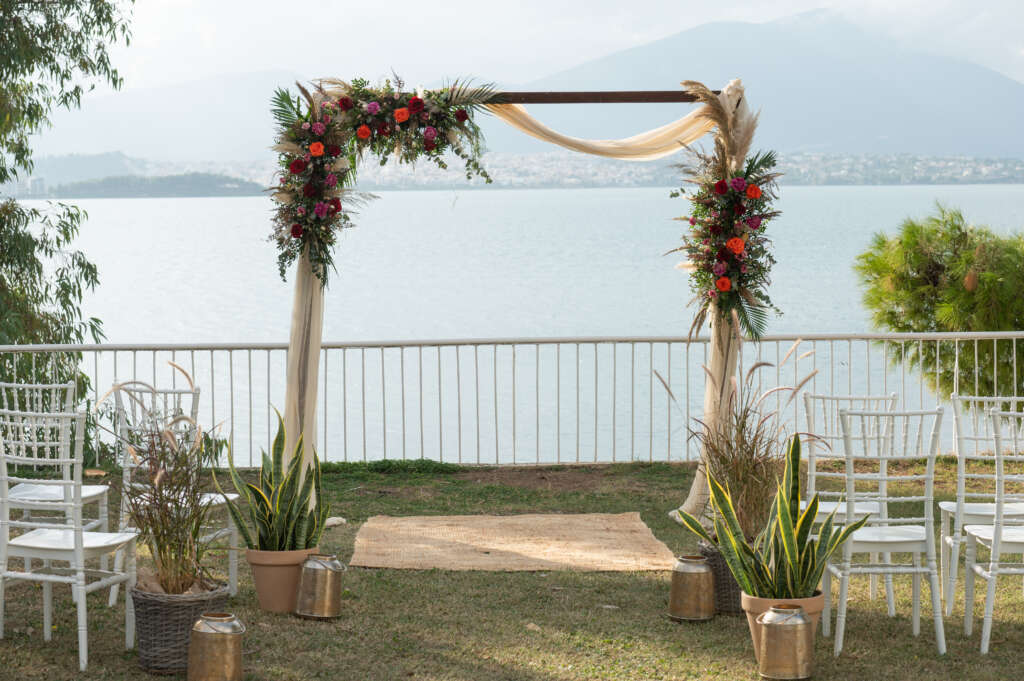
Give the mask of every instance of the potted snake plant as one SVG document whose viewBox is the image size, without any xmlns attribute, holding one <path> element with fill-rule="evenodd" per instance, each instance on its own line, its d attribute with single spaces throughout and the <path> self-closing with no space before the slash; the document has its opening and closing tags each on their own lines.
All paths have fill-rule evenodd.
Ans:
<svg viewBox="0 0 1024 681">
<path fill-rule="evenodd" d="M 714 539 L 695 517 L 684 512 L 680 514 L 685 526 L 707 542 L 715 544 L 726 559 L 730 570 L 742 589 L 742 606 L 746 614 L 756 656 L 760 650 L 761 626 L 756 620 L 759 615 L 774 606 L 791 603 L 801 606 L 816 628 L 824 606 L 819 584 L 830 557 L 836 553 L 851 534 L 864 525 L 866 517 L 844 527 L 837 526 L 834 521 L 835 510 L 818 526 L 814 527 L 819 505 L 817 493 L 802 510 L 799 473 L 801 450 L 799 436 L 792 436 L 788 447 L 783 478 L 778 484 L 767 525 L 752 543 L 744 535 L 730 491 L 709 474 L 708 478 L 714 515 Z"/>
<path fill-rule="evenodd" d="M 260 608 L 271 612 L 286 613 L 294 612 L 301 567 L 307 556 L 318 552 L 318 547 L 330 507 L 322 501 L 321 467 L 315 455 L 312 466 L 302 469 L 302 442 L 300 438 L 288 464 L 284 464 L 285 427 L 278 412 L 279 427 L 269 455 L 264 451 L 258 480 L 255 484 L 243 481 L 235 467 L 230 447 L 228 451 L 229 472 L 234 488 L 245 503 L 244 510 L 225 495 L 230 515 L 247 547 L 246 558 L 251 568 Z M 223 493 L 215 474 L 214 480 L 218 490 Z"/>
</svg>

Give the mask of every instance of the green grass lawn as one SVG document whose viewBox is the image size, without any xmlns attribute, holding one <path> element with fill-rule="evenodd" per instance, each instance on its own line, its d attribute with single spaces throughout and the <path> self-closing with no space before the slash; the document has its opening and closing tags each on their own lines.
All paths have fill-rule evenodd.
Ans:
<svg viewBox="0 0 1024 681">
<path fill-rule="evenodd" d="M 395 680 L 526 681 L 758 679 L 745 618 L 721 616 L 708 623 L 678 624 L 666 619 L 669 573 L 502 573 L 349 569 L 343 617 L 321 623 L 260 612 L 244 561 L 239 595 L 229 605 L 248 627 L 245 642 L 246 678 L 264 680 Z M 346 517 L 350 524 L 328 531 L 321 545 L 347 563 L 359 525 L 372 515 L 481 514 L 616 512 L 638 511 L 657 537 L 678 553 L 693 547 L 690 537 L 666 517 L 666 511 L 683 498 L 692 474 L 691 468 L 661 464 L 501 469 L 461 469 L 430 465 L 329 466 L 324 475 L 334 514 Z M 868 600 L 866 577 L 852 582 L 845 650 L 839 659 L 831 657 L 831 639 L 817 638 L 815 679 L 1019 679 L 1019 651 L 1024 649 L 1024 601 L 1019 580 L 1001 582 L 991 654 L 979 655 L 980 617 L 971 640 L 962 637 L 962 599 L 946 625 L 949 654 L 936 657 L 927 585 L 923 589 L 921 637 L 911 636 L 910 577 L 897 578 L 897 617 L 886 617 L 884 600 Z M 42 595 L 38 586 L 21 583 L 8 587 L 6 640 L 0 641 L 0 679 L 152 679 L 136 667 L 134 655 L 123 650 L 123 604 L 108 610 L 103 593 L 90 596 L 90 667 L 84 678 L 77 671 L 75 612 L 68 589 L 55 589 L 55 630 L 52 642 L 42 641 Z M 955 465 L 951 479 L 946 461 L 941 475 L 943 499 L 952 497 Z M 218 554 L 216 567 L 223 572 L 226 561 Z"/>
</svg>

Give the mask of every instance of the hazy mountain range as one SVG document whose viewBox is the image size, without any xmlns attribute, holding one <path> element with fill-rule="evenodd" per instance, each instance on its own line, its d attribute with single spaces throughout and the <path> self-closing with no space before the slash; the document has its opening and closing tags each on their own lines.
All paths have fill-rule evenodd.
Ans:
<svg viewBox="0 0 1024 681">
<path fill-rule="evenodd" d="M 602 57 L 531 83 L 501 84 L 504 89 L 554 90 L 673 89 L 684 79 L 700 80 L 715 88 L 738 76 L 743 80 L 752 106 L 762 112 L 757 145 L 791 152 L 996 157 L 1023 158 L 1024 85 L 983 66 L 897 47 L 888 38 L 851 25 L 830 11 L 815 11 L 764 24 L 729 22 L 707 24 L 658 41 Z M 204 79 L 158 90 L 131 90 L 86 100 L 81 111 L 58 113 L 53 128 L 37 138 L 37 156 L 115 152 L 153 161 L 267 161 L 273 130 L 268 101 L 274 87 L 290 85 L 300 75 L 286 72 L 265 72 Z M 692 109 L 692 105 L 550 105 L 533 107 L 533 113 L 559 131 L 583 137 L 610 138 L 625 136 L 660 125 Z M 525 136 L 492 119 L 484 123 L 489 149 L 503 152 L 551 151 L 551 147 Z"/>
</svg>

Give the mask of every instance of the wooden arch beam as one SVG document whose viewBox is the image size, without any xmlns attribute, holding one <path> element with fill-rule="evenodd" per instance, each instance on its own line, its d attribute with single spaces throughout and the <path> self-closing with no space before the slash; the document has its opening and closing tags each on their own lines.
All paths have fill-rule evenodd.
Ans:
<svg viewBox="0 0 1024 681">
<path fill-rule="evenodd" d="M 683 90 L 651 90 L 649 91 L 578 91 L 532 92 L 528 91 L 496 93 L 493 103 L 521 104 L 603 103 L 666 103 L 695 102 L 696 98 L 691 94 Z"/>
</svg>

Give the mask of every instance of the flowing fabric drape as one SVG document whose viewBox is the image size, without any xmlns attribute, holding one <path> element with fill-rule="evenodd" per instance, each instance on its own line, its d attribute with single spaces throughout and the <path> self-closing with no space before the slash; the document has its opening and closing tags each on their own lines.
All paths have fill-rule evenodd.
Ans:
<svg viewBox="0 0 1024 681">
<path fill-rule="evenodd" d="M 300 435 L 303 439 L 303 469 L 312 463 L 316 438 L 316 412 L 319 365 L 322 337 L 322 326 L 324 302 L 322 283 L 313 272 L 308 253 L 304 252 L 297 264 L 297 268 L 287 363 L 287 376 L 284 421 L 286 430 L 285 453 L 289 458 L 294 451 Z"/>
<path fill-rule="evenodd" d="M 677 120 L 655 129 L 627 138 L 616 140 L 588 140 L 561 134 L 543 124 L 531 115 L 524 106 L 517 104 L 488 104 L 487 109 L 494 115 L 515 128 L 535 138 L 578 152 L 624 160 L 643 161 L 656 160 L 678 152 L 714 129 L 714 123 L 705 115 L 702 107 Z M 729 112 L 744 106 L 742 83 L 737 79 L 732 81 L 723 88 L 719 97 Z"/>
</svg>

